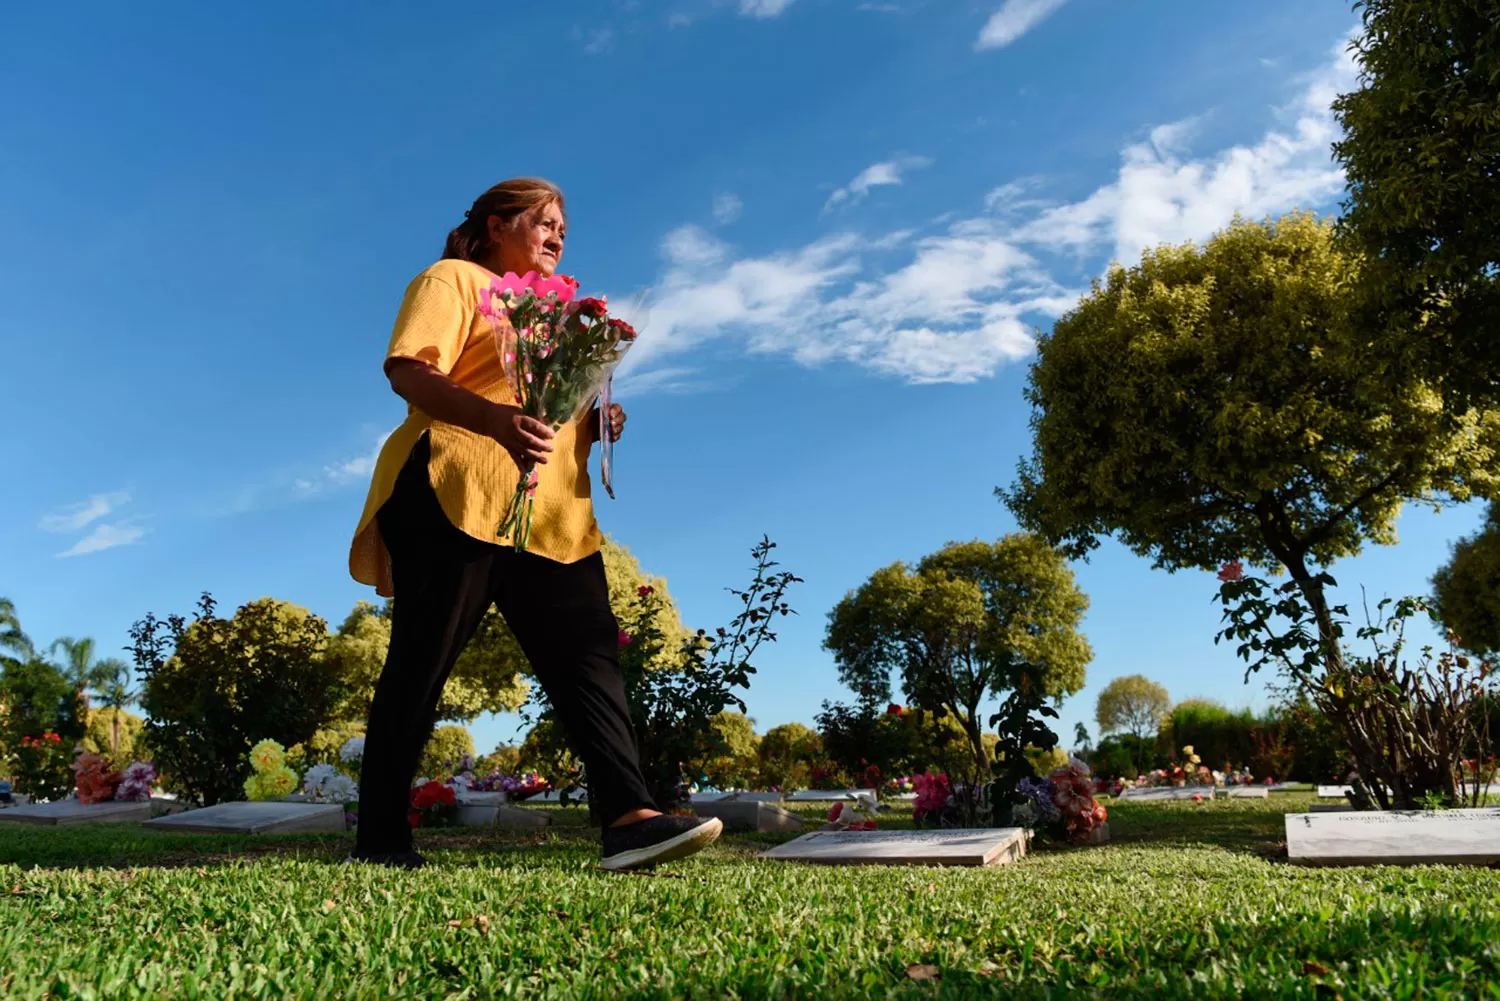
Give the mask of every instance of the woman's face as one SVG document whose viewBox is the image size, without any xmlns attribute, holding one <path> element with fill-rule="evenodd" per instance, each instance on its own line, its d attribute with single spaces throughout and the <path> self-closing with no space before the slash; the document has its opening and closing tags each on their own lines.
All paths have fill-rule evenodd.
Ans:
<svg viewBox="0 0 1500 1001">
<path fill-rule="evenodd" d="M 489 220 L 491 242 L 496 246 L 497 265 L 493 270 L 501 273 L 512 272 L 519 275 L 532 270 L 543 276 L 551 276 L 559 265 L 566 235 L 566 223 L 557 202 L 550 202 L 520 217 L 514 228 L 507 227 L 498 217 L 491 216 Z"/>
</svg>

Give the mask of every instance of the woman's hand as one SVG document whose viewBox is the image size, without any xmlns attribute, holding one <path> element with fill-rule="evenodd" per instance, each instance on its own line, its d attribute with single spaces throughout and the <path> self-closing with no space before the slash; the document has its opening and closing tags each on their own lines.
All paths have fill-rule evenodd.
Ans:
<svg viewBox="0 0 1500 1001">
<path fill-rule="evenodd" d="M 484 432 L 508 451 L 519 467 L 532 463 L 539 465 L 548 463 L 547 454 L 553 451 L 555 432 L 547 423 L 525 414 L 519 407 L 493 403 Z"/>
<path fill-rule="evenodd" d="M 626 415 L 621 405 L 617 403 L 611 403 L 609 409 L 609 418 L 610 438 L 611 442 L 617 442 L 622 436 L 626 420 Z M 596 407 L 589 413 L 590 430 L 591 441 L 599 442 L 599 411 Z"/>
</svg>

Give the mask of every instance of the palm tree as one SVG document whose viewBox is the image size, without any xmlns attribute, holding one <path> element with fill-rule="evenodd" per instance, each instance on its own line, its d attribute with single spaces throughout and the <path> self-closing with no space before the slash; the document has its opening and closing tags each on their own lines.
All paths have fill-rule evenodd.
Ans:
<svg viewBox="0 0 1500 1001">
<path fill-rule="evenodd" d="M 61 649 L 64 654 L 63 662 L 59 666 L 82 699 L 85 718 L 90 707 L 88 690 L 108 680 L 114 668 L 102 668 L 104 662 L 94 662 L 95 642 L 92 638 L 73 639 L 68 636 L 55 640 L 48 652 L 55 654 Z"/>
<path fill-rule="evenodd" d="M 0 597 L 0 668 L 16 665 L 30 660 L 36 654 L 32 642 L 22 630 L 13 602 L 7 598 Z M 7 656 L 7 650 L 16 656 Z"/>
<path fill-rule="evenodd" d="M 94 691 L 103 709 L 112 709 L 111 730 L 111 758 L 117 758 L 121 724 L 121 715 L 126 708 L 138 704 L 141 697 L 140 691 L 131 687 L 131 668 L 123 661 L 113 658 L 106 658 L 96 665 L 99 676 L 94 685 Z"/>
</svg>

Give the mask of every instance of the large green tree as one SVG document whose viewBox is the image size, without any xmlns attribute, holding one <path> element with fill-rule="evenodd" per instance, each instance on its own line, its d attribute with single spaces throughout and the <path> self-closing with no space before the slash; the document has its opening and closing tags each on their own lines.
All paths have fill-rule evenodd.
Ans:
<svg viewBox="0 0 1500 1001">
<path fill-rule="evenodd" d="M 85 711 L 91 706 L 90 691 L 111 678 L 120 662 L 113 659 L 107 663 L 95 660 L 96 644 L 92 638 L 61 637 L 52 642 L 48 652 L 55 657 L 61 654 L 57 664 L 64 675 L 74 687 L 82 700 Z"/>
<path fill-rule="evenodd" d="M 1170 697 L 1166 687 L 1138 674 L 1115 678 L 1100 692 L 1096 704 L 1096 720 L 1102 733 L 1123 732 L 1130 733 L 1139 740 L 1156 736 L 1163 719 L 1171 708 Z"/>
<path fill-rule="evenodd" d="M 1437 613 L 1444 625 L 1455 634 L 1458 646 L 1483 656 L 1500 652 L 1500 503 L 1491 503 L 1484 526 L 1479 532 L 1454 544 L 1450 561 L 1437 571 L 1432 580 Z"/>
<path fill-rule="evenodd" d="M 986 697 L 1006 695 L 1037 674 L 1046 693 L 1057 698 L 1080 690 L 1092 650 L 1078 628 L 1088 603 L 1061 554 L 1037 536 L 1021 532 L 991 542 L 952 543 L 922 559 L 915 567 L 899 562 L 878 570 L 831 611 L 824 646 L 834 654 L 842 682 L 864 698 L 889 699 L 894 675 L 912 704 L 955 715 L 968 737 L 980 776 L 989 776 L 989 753 L 984 741 L 980 708 Z"/>
<path fill-rule="evenodd" d="M 327 623 L 297 605 L 269 598 L 251 600 L 227 619 L 218 616 L 211 598 L 205 594 L 192 621 L 175 615 L 162 622 L 149 614 L 131 628 L 136 664 L 144 681 L 142 705 L 147 715 L 146 739 L 166 783 L 177 791 L 206 804 L 243 797 L 243 782 L 249 773 L 248 752 L 258 740 L 270 738 L 288 747 L 304 742 L 330 723 L 344 699 L 339 665 L 324 655 L 328 639 Z"/>
<path fill-rule="evenodd" d="M 1500 9 L 1494 0 L 1359 0 L 1364 28 L 1352 44 L 1360 70 L 1360 88 L 1337 99 L 1334 107 L 1346 135 L 1333 147 L 1350 183 L 1342 224 L 1370 259 L 1362 284 L 1375 319 L 1416 350 L 1398 353 L 1397 362 L 1424 361 L 1435 379 L 1464 395 L 1496 400 L 1500 374 L 1500 150 Z"/>
<path fill-rule="evenodd" d="M 95 665 L 92 685 L 99 709 L 109 711 L 110 729 L 110 739 L 107 745 L 112 756 L 120 763 L 120 728 L 122 723 L 128 715 L 125 710 L 139 704 L 141 696 L 139 690 L 132 686 L 132 671 L 128 664 L 116 658 L 106 658 Z M 93 714 L 89 713 L 90 725 L 93 721 Z"/>
<path fill-rule="evenodd" d="M 1326 658 L 1343 663 L 1320 569 L 1371 542 L 1392 543 L 1402 502 L 1494 492 L 1497 487 L 1495 420 L 1470 411 L 1449 420 L 1439 393 L 1416 373 L 1383 373 L 1352 313 L 1350 289 L 1359 279 L 1359 262 L 1336 245 L 1331 225 L 1304 213 L 1258 222 L 1239 220 L 1203 245 L 1164 246 L 1147 252 L 1137 267 L 1115 267 L 1040 339 L 1026 394 L 1033 406 L 1034 451 L 1010 491 L 998 490 L 1022 524 L 1079 557 L 1111 535 L 1161 568 L 1211 570 L 1236 559 L 1270 569 L 1285 567 L 1313 610 Z"/>
<path fill-rule="evenodd" d="M 0 670 L 12 664 L 21 663 L 31 659 L 36 654 L 32 642 L 23 630 L 14 603 L 8 598 L 0 597 Z"/>
</svg>

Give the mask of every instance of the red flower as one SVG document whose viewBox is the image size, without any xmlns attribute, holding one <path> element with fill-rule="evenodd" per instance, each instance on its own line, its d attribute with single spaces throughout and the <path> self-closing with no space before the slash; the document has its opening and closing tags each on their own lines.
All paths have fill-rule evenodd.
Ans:
<svg viewBox="0 0 1500 1001">
<path fill-rule="evenodd" d="M 885 714 L 900 716 L 904 714 L 904 710 L 902 706 L 894 703 L 889 703 Z"/>
<path fill-rule="evenodd" d="M 594 319 L 605 316 L 607 312 L 607 301 L 603 298 L 583 298 L 576 303 L 577 311 L 582 315 Z"/>
<path fill-rule="evenodd" d="M 654 589 L 651 585 L 642 585 L 637 588 L 637 594 L 639 598 L 644 598 L 653 593 Z"/>
<path fill-rule="evenodd" d="M 635 329 L 628 323 L 618 318 L 612 318 L 608 320 L 608 325 L 618 333 L 621 339 L 629 341 L 633 341 L 637 335 Z"/>
<path fill-rule="evenodd" d="M 1223 563 L 1218 574 L 1217 579 L 1222 583 L 1237 582 L 1243 578 L 1243 563 L 1237 560 Z"/>
<path fill-rule="evenodd" d="M 632 635 L 622 629 L 618 633 L 618 648 L 623 649 L 630 645 L 633 639 Z"/>
<path fill-rule="evenodd" d="M 727 635 L 726 629 L 723 627 L 718 627 L 716 631 L 718 636 L 722 638 L 726 637 Z"/>
<path fill-rule="evenodd" d="M 418 811 L 424 811 L 438 805 L 452 806 L 456 804 L 456 795 L 452 787 L 435 781 L 430 781 L 413 790 L 411 797 L 411 806 Z"/>
</svg>

